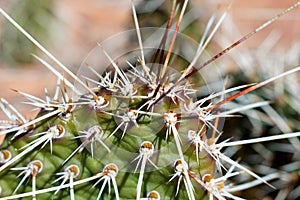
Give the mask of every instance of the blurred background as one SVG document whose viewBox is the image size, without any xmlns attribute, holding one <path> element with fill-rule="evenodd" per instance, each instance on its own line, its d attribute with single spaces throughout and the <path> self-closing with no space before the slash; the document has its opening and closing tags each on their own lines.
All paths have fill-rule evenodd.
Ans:
<svg viewBox="0 0 300 200">
<path fill-rule="evenodd" d="M 131 11 L 130 0 L 89 0 L 85 1 L 73 0 L 60 1 L 56 0 L 17 0 L 13 1 L 5 0 L 0 0 L 0 6 L 65 65 L 75 73 L 89 53 L 98 43 L 126 30 L 134 28 Z M 293 67 L 299 66 L 300 60 L 300 8 L 297 8 L 283 17 L 230 52 L 216 62 L 223 73 L 230 76 L 231 85 L 258 82 Z M 44 88 L 48 88 L 50 94 L 54 91 L 57 78 L 30 55 L 35 54 L 51 62 L 51 61 L 25 37 L 10 24 L 0 15 L 0 96 L 6 99 L 12 104 L 27 118 L 33 118 L 38 111 L 32 111 L 32 107 L 18 103 L 25 99 L 10 89 L 16 89 L 43 98 L 45 97 Z M 233 135 L 240 134 L 241 129 L 235 130 L 235 123 L 242 125 L 244 132 L 253 134 L 245 137 L 260 136 L 271 133 L 295 131 L 299 130 L 300 108 L 299 74 L 295 74 L 283 82 L 277 81 L 275 86 L 253 94 L 253 99 L 269 100 L 273 102 L 274 111 L 278 112 L 287 124 L 286 128 L 278 126 L 280 118 L 273 119 L 270 115 L 271 111 L 259 110 L 257 121 L 249 119 L 245 120 L 234 120 L 223 128 Z M 220 51 L 297 1 L 295 0 L 276 1 L 272 0 L 234 1 L 222 26 L 208 47 L 212 56 Z M 191 0 L 183 22 L 185 28 L 180 30 L 198 42 L 207 22 L 213 13 L 217 11 L 222 12 L 232 1 Z M 135 2 L 141 27 L 161 27 L 167 19 L 171 1 L 155 0 L 136 0 Z M 280 150 L 283 154 L 276 152 L 279 146 L 272 144 L 271 151 L 277 153 L 267 158 L 249 157 L 249 163 L 257 165 L 263 162 L 270 162 L 265 165 L 280 166 L 298 159 L 299 155 L 293 154 L 294 148 L 288 152 Z M 252 194 L 264 196 L 268 189 L 264 188 L 247 194 L 250 199 Z M 240 102 L 235 103 L 247 104 L 249 100 L 241 98 Z M 299 185 L 298 178 L 292 184 Z M 6 118 L 1 111 L 0 119 Z M 285 155 L 291 158 L 283 159 Z M 250 111 L 244 115 L 251 115 Z M 245 153 L 250 153 L 248 148 Z M 260 125 L 256 126 L 258 120 Z"/>
</svg>

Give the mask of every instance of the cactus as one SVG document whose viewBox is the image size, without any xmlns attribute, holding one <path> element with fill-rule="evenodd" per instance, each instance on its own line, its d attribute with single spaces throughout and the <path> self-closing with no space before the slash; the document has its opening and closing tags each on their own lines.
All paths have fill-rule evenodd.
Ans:
<svg viewBox="0 0 300 200">
<path fill-rule="evenodd" d="M 174 1 L 173 10 L 178 17 L 177 21 L 170 13 L 168 24 L 176 24 L 174 31 L 168 26 L 164 29 L 140 28 L 135 8 L 132 3 L 132 10 L 135 30 L 127 31 L 99 44 L 89 55 L 76 75 L 67 68 L 1 9 L 1 14 L 57 64 L 60 70 L 55 68 L 38 56 L 33 56 L 57 76 L 57 85 L 52 97 L 45 89 L 45 100 L 24 92 L 15 90 L 27 99 L 27 103 L 40 110 L 35 119 L 28 120 L 12 105 L 2 97 L 0 101 L 0 107 L 9 119 L 0 121 L 1 135 L 7 135 L 1 147 L 0 156 L 0 173 L 1 199 L 160 199 L 242 199 L 234 193 L 263 183 L 269 188 L 275 188 L 270 181 L 285 177 L 279 170 L 266 176 L 261 176 L 225 153 L 224 149 L 243 145 L 299 137 L 300 133 L 295 132 L 236 141 L 230 141 L 230 136 L 223 140 L 220 118 L 235 117 L 235 113 L 268 105 L 267 101 L 255 102 L 245 106 L 238 104 L 226 111 L 225 104 L 279 79 L 299 71 L 300 67 L 296 67 L 273 77 L 264 80 L 257 84 L 246 84 L 226 89 L 226 81 L 217 80 L 218 88 L 211 87 L 206 76 L 210 76 L 212 66 L 208 73 L 202 69 L 280 17 L 298 6 L 300 2 L 296 3 L 219 53 L 202 63 L 199 58 L 216 30 L 220 25 L 226 14 L 222 15 L 211 33 L 203 35 L 204 42 L 199 45 L 178 31 L 188 3 L 188 0 L 181 2 Z M 111 46 L 111 41 L 121 41 L 129 38 L 137 37 L 137 46 L 133 42 L 126 48 Z M 63 76 L 61 69 L 76 81 L 73 83 Z M 243 183 L 244 178 L 249 178 Z"/>
</svg>

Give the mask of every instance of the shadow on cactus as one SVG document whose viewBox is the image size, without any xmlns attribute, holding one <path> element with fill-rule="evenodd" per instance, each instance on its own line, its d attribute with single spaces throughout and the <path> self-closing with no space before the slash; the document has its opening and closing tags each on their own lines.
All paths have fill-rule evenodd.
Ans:
<svg viewBox="0 0 300 200">
<path fill-rule="evenodd" d="M 265 106 L 269 102 L 262 101 L 226 110 L 224 104 L 259 88 L 282 77 L 297 72 L 300 66 L 256 84 L 248 84 L 226 89 L 226 81 L 219 77 L 215 65 L 207 66 L 233 48 L 300 4 L 295 4 L 238 41 L 216 55 L 206 59 L 206 47 L 226 15 L 226 11 L 218 20 L 212 17 L 199 44 L 188 37 L 178 32 L 188 1 L 180 3 L 174 1 L 166 28 L 139 28 L 135 7 L 132 5 L 133 18 L 136 29 L 124 32 L 101 43 L 91 52 L 75 75 L 20 27 L 1 9 L 1 14 L 57 64 L 58 70 L 39 57 L 33 56 L 58 77 L 57 86 L 53 95 L 48 94 L 46 89 L 45 100 L 20 91 L 16 91 L 28 99 L 27 103 L 41 110 L 34 120 L 26 120 L 9 102 L 1 97 L 0 106 L 9 119 L 0 121 L 1 134 L 6 136 L 5 142 L 1 145 L 0 160 L 0 185 L 2 189 L 1 199 L 108 199 L 241 199 L 233 193 L 260 184 L 266 184 L 270 189 L 275 187 L 268 182 L 281 176 L 260 176 L 224 153 L 223 149 L 241 145 L 297 137 L 300 133 L 290 133 L 238 141 L 218 140 L 222 134 L 223 119 L 227 117 L 236 117 L 238 112 Z M 238 177 L 247 175 L 253 178 L 241 187 L 241 181 L 236 185 L 232 185 Z M 74 84 L 58 72 L 62 70 L 74 79 Z M 210 73 L 214 73 L 214 80 L 208 80 Z M 170 24 L 175 24 L 175 29 L 170 28 Z M 129 38 L 136 38 L 134 43 Z M 219 87 L 209 87 L 216 84 Z"/>
</svg>

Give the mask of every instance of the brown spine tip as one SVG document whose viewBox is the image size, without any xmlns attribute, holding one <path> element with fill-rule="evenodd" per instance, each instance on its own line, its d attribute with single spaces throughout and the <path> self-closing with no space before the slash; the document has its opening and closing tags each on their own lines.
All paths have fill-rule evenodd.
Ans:
<svg viewBox="0 0 300 200">
<path fill-rule="evenodd" d="M 73 175 L 74 178 L 77 178 L 80 174 L 80 168 L 76 165 L 70 165 L 64 170 L 67 172 Z"/>
<path fill-rule="evenodd" d="M 12 156 L 11 152 L 5 149 L 1 149 L 3 150 L 0 150 L 0 164 L 3 164 L 10 160 L 12 157 Z"/>
<path fill-rule="evenodd" d="M 114 163 L 111 163 L 107 164 L 104 168 L 103 172 L 105 172 L 114 176 L 117 176 L 118 172 L 118 168 L 117 165 L 114 164 Z"/>
<path fill-rule="evenodd" d="M 213 178 L 214 180 L 214 176 L 210 174 L 205 174 L 202 178 L 203 182 L 206 183 L 210 182 Z"/>
<path fill-rule="evenodd" d="M 184 172 L 184 170 L 188 170 L 188 165 L 185 161 L 181 159 L 176 159 L 178 160 L 175 160 L 174 164 L 174 168 L 175 172 Z"/>
<path fill-rule="evenodd" d="M 140 146 L 140 153 L 147 153 L 149 154 L 153 153 L 154 148 L 153 144 L 149 141 L 144 141 Z"/>
<path fill-rule="evenodd" d="M 55 134 L 55 138 L 61 138 L 65 135 L 65 131 L 66 132 L 64 127 L 61 125 L 56 125 L 56 130 L 57 128 L 58 132 L 59 133 Z"/>
<path fill-rule="evenodd" d="M 36 176 L 38 174 L 42 172 L 43 168 L 43 163 L 39 160 L 33 160 L 35 161 L 31 161 L 27 166 L 27 167 L 32 169 L 32 176 Z"/>
<path fill-rule="evenodd" d="M 147 194 L 147 198 L 150 200 L 160 200 L 160 194 L 156 191 L 154 190 L 152 191 Z"/>
</svg>

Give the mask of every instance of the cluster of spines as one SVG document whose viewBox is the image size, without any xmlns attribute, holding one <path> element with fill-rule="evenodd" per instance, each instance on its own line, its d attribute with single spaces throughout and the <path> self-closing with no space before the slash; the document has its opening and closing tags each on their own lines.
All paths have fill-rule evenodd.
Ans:
<svg viewBox="0 0 300 200">
<path fill-rule="evenodd" d="M 86 130 L 79 130 L 76 139 L 80 139 L 81 143 L 63 163 L 67 163 L 77 152 L 82 152 L 84 148 L 90 146 L 92 157 L 97 157 L 94 153 L 94 146 L 98 141 L 103 150 L 114 153 L 104 142 L 118 132 L 122 135 L 115 136 L 120 142 L 126 135 L 131 126 L 139 127 L 143 117 L 164 119 L 165 138 L 166 142 L 173 135 L 178 157 L 174 163 L 175 174 L 170 178 L 169 183 L 178 176 L 178 182 L 176 186 L 176 196 L 183 182 L 188 199 L 195 199 L 194 187 L 191 180 L 200 185 L 210 193 L 211 198 L 225 199 L 227 197 L 235 199 L 240 199 L 226 191 L 225 180 L 242 172 L 248 173 L 262 182 L 269 184 L 265 180 L 225 155 L 220 151 L 224 147 L 291 137 L 297 137 L 300 133 L 293 133 L 277 137 L 269 137 L 252 140 L 233 142 L 224 141 L 220 143 L 216 143 L 220 135 L 214 122 L 217 118 L 231 116 L 233 111 L 213 113 L 223 104 L 279 78 L 299 70 L 299 67 L 253 86 L 249 85 L 222 91 L 218 94 L 193 102 L 192 96 L 194 89 L 188 81 L 182 81 L 196 72 L 188 68 L 177 80 L 171 79 L 173 74 L 167 70 L 168 66 L 168 55 L 162 68 L 157 75 L 146 66 L 141 42 L 139 42 L 141 51 L 140 68 L 134 67 L 129 63 L 133 70 L 134 77 L 125 73 L 109 56 L 103 48 L 104 53 L 110 61 L 115 71 L 103 77 L 97 74 L 101 81 L 86 79 L 99 85 L 98 89 L 91 89 L 76 78 L 87 89 L 89 93 L 80 97 L 78 101 L 69 98 L 65 88 L 60 87 L 60 76 L 57 89 L 53 99 L 50 98 L 46 91 L 46 101 L 22 92 L 17 91 L 28 99 L 29 103 L 43 110 L 36 119 L 28 121 L 11 105 L 1 98 L 1 108 L 10 119 L 10 121 L 1 121 L 2 127 L 2 134 L 14 133 L 12 140 L 19 138 L 28 133 L 34 137 L 39 137 L 20 148 L 22 152 L 13 158 L 7 149 L 1 150 L 0 159 L 2 164 L 0 168 L 1 173 L 28 153 L 39 148 L 43 148 L 50 142 L 50 153 L 52 153 L 52 142 L 65 137 L 66 126 L 76 120 L 76 107 L 80 109 L 87 107 L 84 111 L 91 109 L 95 111 L 96 115 L 105 115 L 107 119 L 119 119 L 111 133 L 106 138 L 101 124 L 93 126 Z M 113 184 L 116 199 L 120 198 L 116 179 L 119 169 L 117 165 L 113 163 L 105 164 L 103 171 L 91 177 L 77 181 L 72 180 L 79 176 L 80 168 L 76 165 L 70 165 L 62 172 L 57 174 L 62 176 L 53 182 L 62 181 L 62 185 L 50 188 L 46 192 L 53 191 L 57 193 L 60 189 L 70 188 L 70 198 L 75 199 L 73 186 L 98 179 L 94 186 L 103 182 L 96 199 L 100 198 L 107 183 L 110 192 L 110 184 Z M 141 162 L 141 167 L 136 190 L 136 198 L 141 199 L 141 189 L 143 181 L 143 174 L 148 160 L 158 171 L 160 166 L 149 160 L 155 150 L 161 150 L 149 141 L 143 141 L 139 148 L 139 154 L 134 160 L 138 160 L 135 172 Z M 25 175 L 15 190 L 16 192 L 25 179 L 31 176 L 32 180 L 32 190 L 31 195 L 34 199 L 38 193 L 35 184 L 37 174 L 41 172 L 43 165 L 40 160 L 35 160 L 28 163 L 26 167 L 10 168 L 14 170 L 24 170 L 20 173 Z M 220 173 L 225 169 L 227 173 L 219 178 L 213 178 L 214 166 L 210 173 L 198 173 L 189 166 L 196 159 L 199 168 L 199 152 L 205 152 Z M 60 118 L 61 124 L 49 125 L 47 130 L 34 134 L 36 128 L 52 120 L 56 122 L 56 118 Z M 138 88 L 134 87 L 133 81 L 140 87 L 146 86 L 152 90 L 149 95 L 140 94 Z M 241 89 L 243 87 L 247 88 L 230 97 L 223 99 L 223 94 Z M 151 191 L 146 198 L 159 199 L 161 195 L 155 191 Z M 222 99 L 216 103 L 212 103 L 204 108 L 202 104 L 217 97 Z M 184 153 L 189 143 L 196 156 L 192 159 L 192 155 Z M 188 120 L 196 121 L 197 126 L 193 125 L 193 129 L 184 127 Z M 185 2 L 177 24 L 179 26 L 187 1 Z M 63 93 L 61 102 L 59 102 L 58 95 L 59 91 Z M 207 129 L 213 129 L 212 136 L 207 135 Z M 232 167 L 228 171 L 223 162 L 227 163 Z M 232 172 L 233 168 L 239 168 L 240 171 Z M 262 102 L 250 108 L 266 104 Z M 181 137 L 187 137 L 188 141 L 182 141 Z M 183 136 L 181 128 L 186 131 Z M 138 40 L 141 41 L 139 33 Z M 135 23 L 138 24 L 135 16 Z M 177 37 L 175 33 L 173 39 Z M 166 105 L 171 106 L 166 109 Z"/>
</svg>

